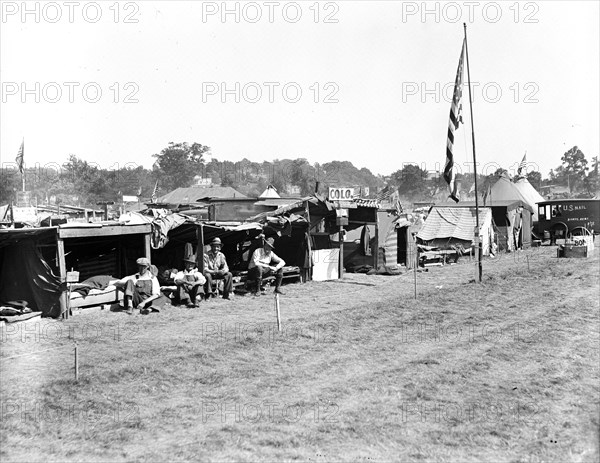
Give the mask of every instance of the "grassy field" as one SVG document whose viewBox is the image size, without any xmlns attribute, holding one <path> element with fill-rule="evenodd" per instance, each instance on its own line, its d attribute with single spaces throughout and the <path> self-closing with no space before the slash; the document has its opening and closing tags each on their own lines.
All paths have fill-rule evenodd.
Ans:
<svg viewBox="0 0 600 463">
<path fill-rule="evenodd" d="M 485 261 L 483 284 L 475 283 L 475 267 L 468 263 L 418 272 L 418 300 L 414 300 L 413 273 L 396 276 L 348 275 L 341 281 L 288 285 L 280 303 L 284 331 L 277 333 L 273 297 L 238 297 L 230 302 L 219 300 L 202 305 L 200 309 L 175 308 L 147 316 L 92 310 L 63 321 L 44 320 L 2 329 L 2 438 L 1 461 L 314 461 L 407 461 L 598 462 L 600 379 L 599 253 L 588 259 L 556 259 L 556 248 L 541 248 Z M 80 381 L 74 382 L 73 345 L 78 345 Z"/>
</svg>

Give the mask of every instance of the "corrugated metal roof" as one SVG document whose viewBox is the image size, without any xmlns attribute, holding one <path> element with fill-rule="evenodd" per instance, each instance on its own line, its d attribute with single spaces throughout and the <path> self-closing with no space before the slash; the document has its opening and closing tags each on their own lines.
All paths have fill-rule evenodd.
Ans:
<svg viewBox="0 0 600 463">
<path fill-rule="evenodd" d="M 357 205 L 361 207 L 374 208 L 379 208 L 379 204 L 378 200 L 374 199 L 370 199 L 354 198 L 353 200 Z"/>
<path fill-rule="evenodd" d="M 243 199 L 248 197 L 231 187 L 189 187 L 187 188 L 179 188 L 161 197 L 157 201 L 158 203 L 169 204 L 189 204 L 205 198 L 215 198 L 219 199 L 232 198 L 238 198 Z"/>
</svg>

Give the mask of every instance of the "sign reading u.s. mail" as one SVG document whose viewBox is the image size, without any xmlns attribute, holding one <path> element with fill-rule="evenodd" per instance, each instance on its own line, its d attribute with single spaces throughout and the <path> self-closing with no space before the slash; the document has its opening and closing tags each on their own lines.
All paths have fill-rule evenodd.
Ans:
<svg viewBox="0 0 600 463">
<path fill-rule="evenodd" d="M 328 199 L 331 201 L 351 201 L 353 196 L 354 190 L 353 188 L 338 188 L 330 187 L 329 192 Z"/>
</svg>

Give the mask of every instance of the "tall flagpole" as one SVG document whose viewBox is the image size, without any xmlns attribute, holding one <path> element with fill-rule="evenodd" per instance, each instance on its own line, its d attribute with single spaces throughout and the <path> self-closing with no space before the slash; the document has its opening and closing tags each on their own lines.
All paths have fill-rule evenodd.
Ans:
<svg viewBox="0 0 600 463">
<path fill-rule="evenodd" d="M 475 141 L 473 117 L 472 101 L 470 79 L 469 59 L 468 54 L 467 31 L 466 23 L 463 23 L 464 27 L 465 41 L 465 51 L 467 67 L 467 72 L 469 95 L 470 114 L 472 133 L 473 159 L 474 179 L 476 215 L 476 228 L 475 233 L 478 245 L 478 279 L 480 283 L 482 280 L 482 259 L 483 255 L 482 242 L 480 235 L 479 206 L 477 180 L 476 156 Z"/>
</svg>

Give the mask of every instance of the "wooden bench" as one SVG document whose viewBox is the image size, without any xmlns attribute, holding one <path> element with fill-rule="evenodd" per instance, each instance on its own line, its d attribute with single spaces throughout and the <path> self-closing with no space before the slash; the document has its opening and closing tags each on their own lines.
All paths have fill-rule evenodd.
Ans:
<svg viewBox="0 0 600 463">
<path fill-rule="evenodd" d="M 253 289 L 252 284 L 256 284 L 255 280 L 248 279 L 248 271 L 243 271 L 239 272 L 235 272 L 233 276 L 233 290 L 243 290 L 247 291 Z M 287 266 L 283 268 L 283 276 L 282 281 L 286 282 L 296 280 L 301 280 L 301 275 L 300 268 L 295 266 Z M 276 278 L 275 276 L 270 276 L 263 278 L 263 284 L 273 284 Z"/>
</svg>

